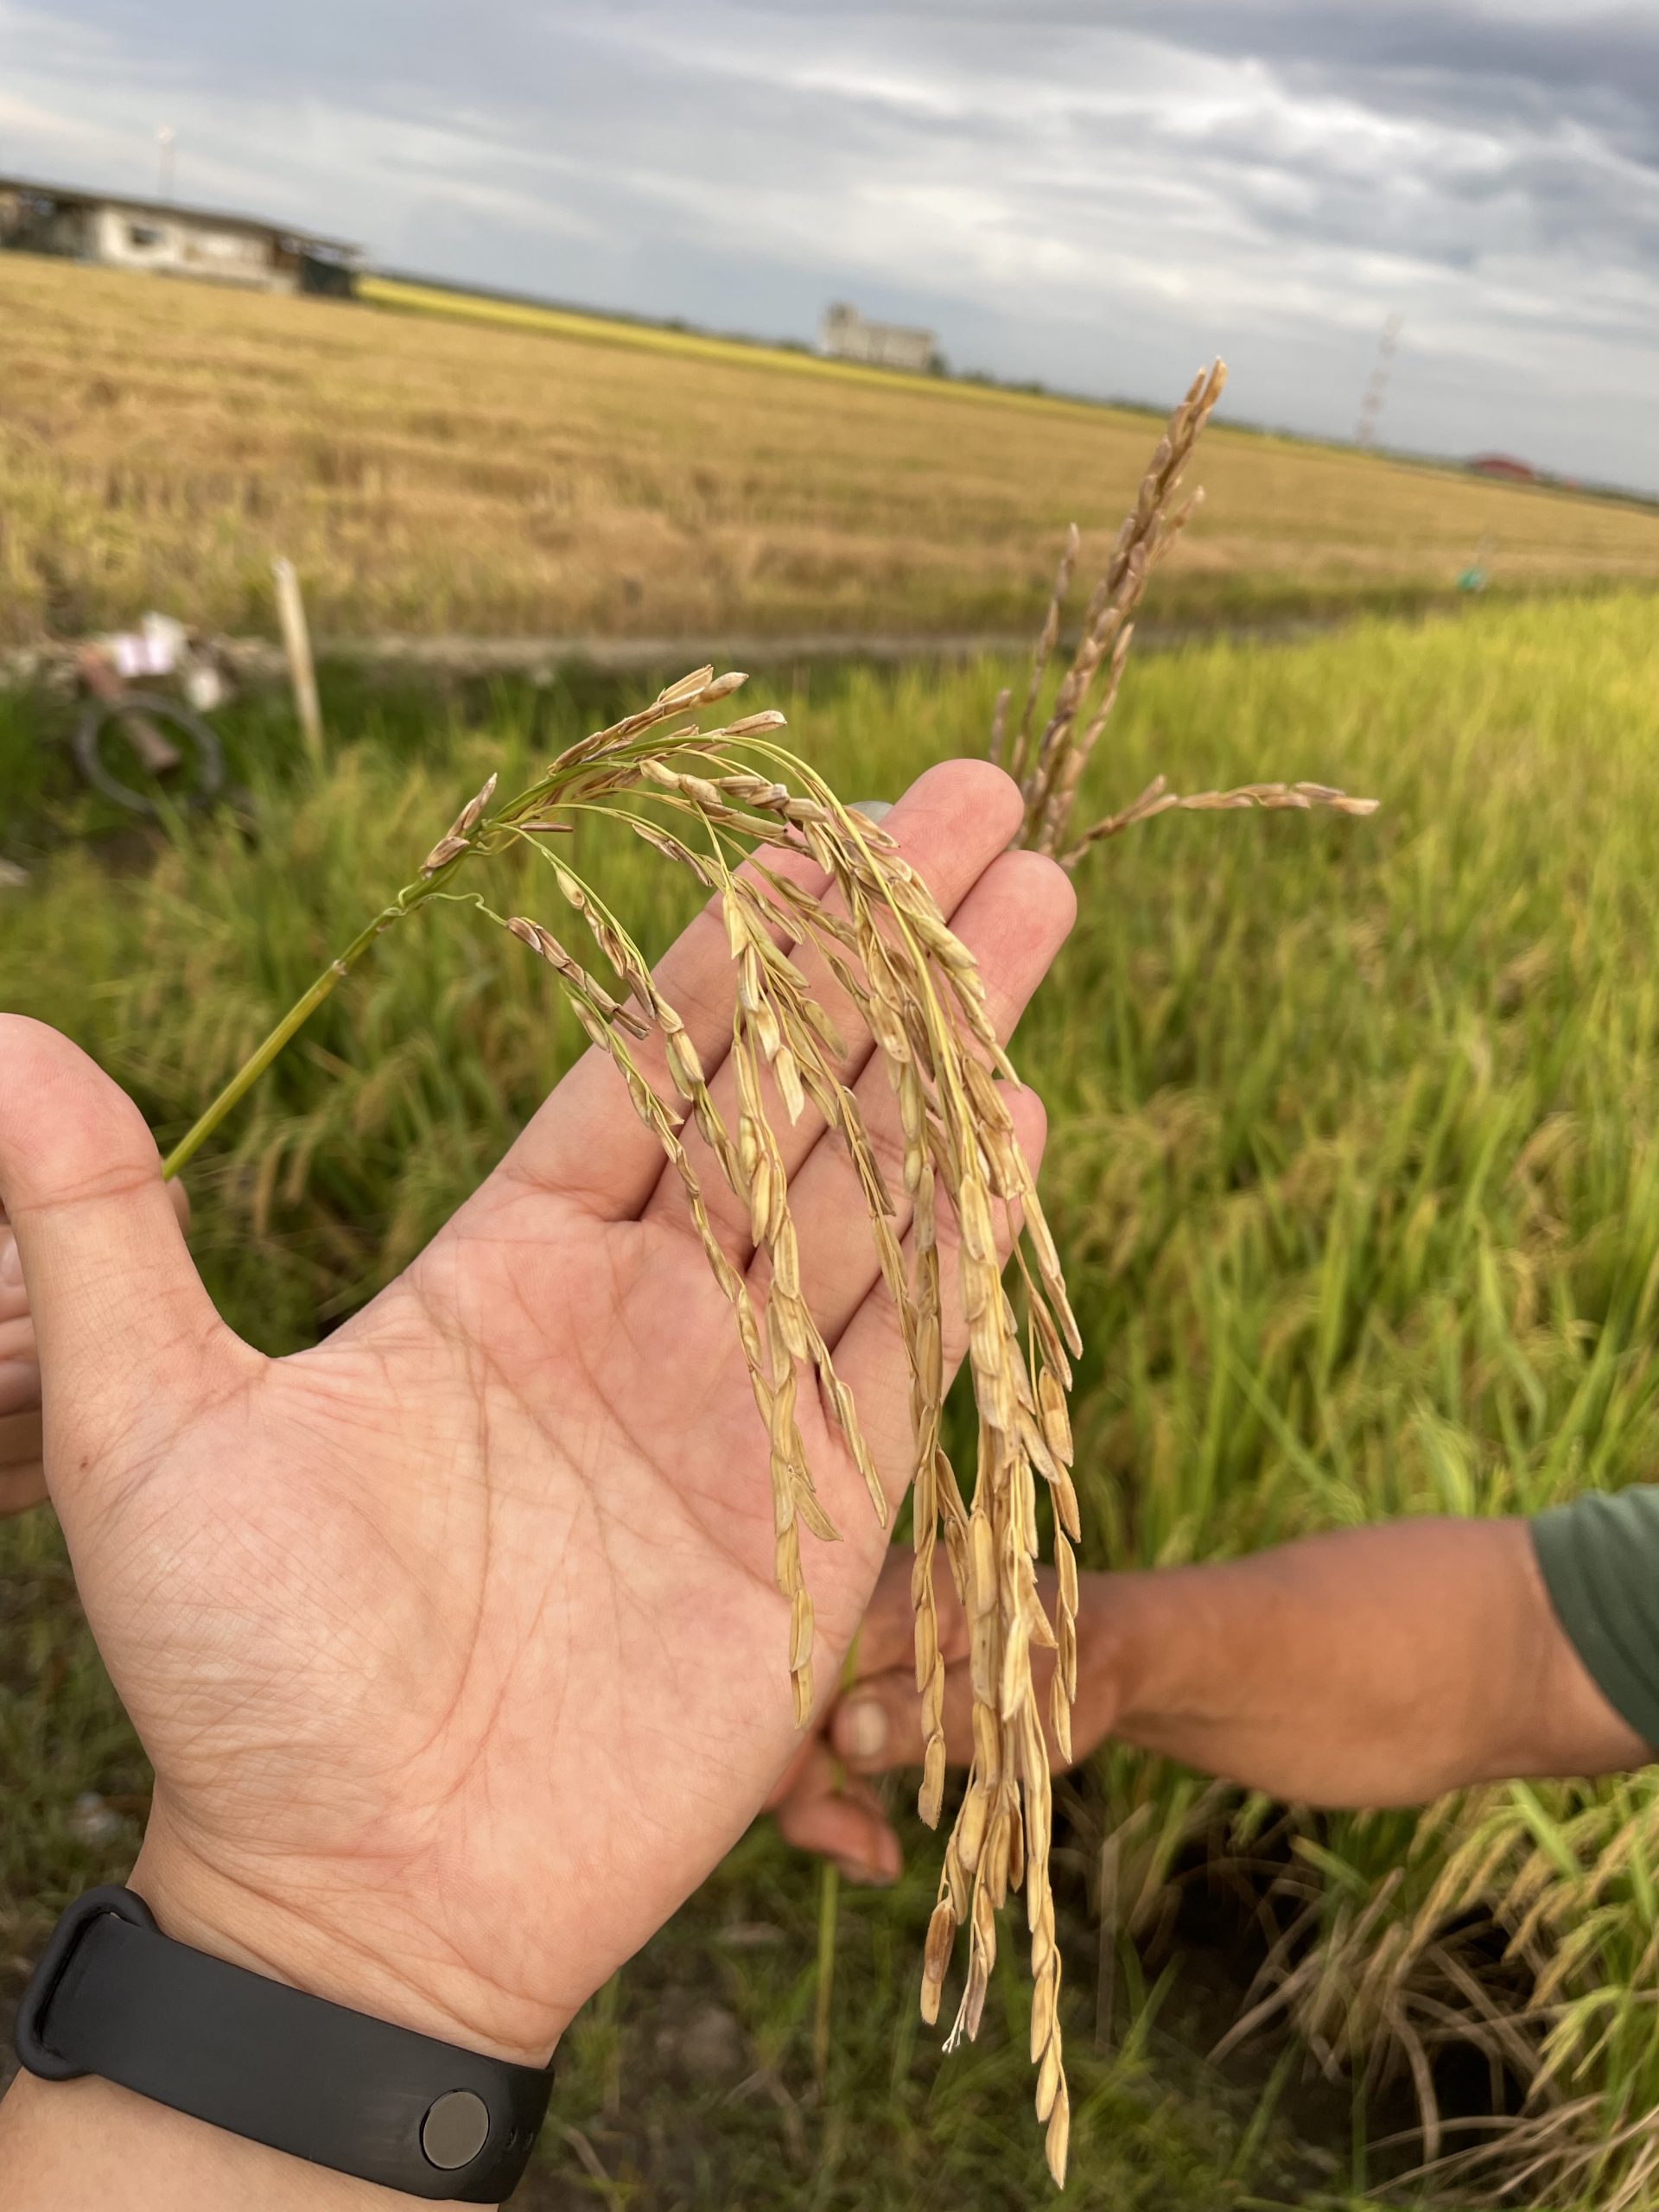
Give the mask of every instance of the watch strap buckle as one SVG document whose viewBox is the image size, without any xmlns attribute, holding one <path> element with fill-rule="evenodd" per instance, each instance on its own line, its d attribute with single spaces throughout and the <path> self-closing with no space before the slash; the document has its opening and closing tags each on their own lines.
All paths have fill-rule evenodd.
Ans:
<svg viewBox="0 0 1659 2212">
<path fill-rule="evenodd" d="M 88 2069 L 52 2050 L 48 2038 L 48 2018 L 53 2000 L 88 1925 L 106 1913 L 155 1933 L 157 1924 L 143 1900 L 123 1885 L 105 1885 L 89 1890 L 63 1913 L 26 1987 L 16 2021 L 14 2037 L 17 2056 L 26 2069 L 41 2079 L 61 2082 L 82 2078 Z"/>
</svg>

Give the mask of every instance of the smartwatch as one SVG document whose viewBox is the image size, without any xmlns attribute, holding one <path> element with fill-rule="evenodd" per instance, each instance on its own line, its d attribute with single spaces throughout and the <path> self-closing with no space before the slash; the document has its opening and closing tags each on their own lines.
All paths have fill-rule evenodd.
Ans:
<svg viewBox="0 0 1659 2212">
<path fill-rule="evenodd" d="M 49 2082 L 96 2075 L 232 2133 L 417 2198 L 497 2204 L 522 2177 L 545 2113 L 553 2073 L 467 2051 L 280 1984 L 167 1938 L 141 1897 L 111 1885 L 90 1891 L 65 1911 L 29 1985 L 16 2020 L 16 2049 L 24 2069 Z"/>
</svg>

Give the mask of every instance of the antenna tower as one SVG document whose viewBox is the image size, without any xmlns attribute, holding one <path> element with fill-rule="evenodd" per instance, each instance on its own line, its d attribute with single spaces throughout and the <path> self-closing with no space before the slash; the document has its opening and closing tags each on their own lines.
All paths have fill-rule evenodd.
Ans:
<svg viewBox="0 0 1659 2212">
<path fill-rule="evenodd" d="M 1389 315 L 1381 331 L 1374 370 L 1362 403 L 1355 435 L 1355 443 L 1362 448 L 1375 448 L 1378 420 L 1382 413 L 1404 319 L 1398 312 Z"/>
</svg>

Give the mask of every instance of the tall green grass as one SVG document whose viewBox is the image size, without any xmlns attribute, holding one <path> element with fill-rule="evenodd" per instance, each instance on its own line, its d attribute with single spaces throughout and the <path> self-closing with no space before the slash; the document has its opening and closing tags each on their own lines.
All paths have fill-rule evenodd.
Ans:
<svg viewBox="0 0 1659 2212">
<path fill-rule="evenodd" d="M 1268 650 L 1214 645 L 1135 667 L 1092 774 L 1103 810 L 1164 770 L 1178 788 L 1308 776 L 1382 798 L 1376 818 L 1166 817 L 1086 863 L 1077 933 L 1028 1019 L 1019 1056 L 1052 1107 L 1047 1188 L 1089 1344 L 1073 1419 L 1093 1558 L 1150 1565 L 1235 1552 L 1314 1528 L 1412 1512 L 1529 1512 L 1580 1487 L 1646 1479 L 1659 1457 L 1659 1031 L 1654 855 L 1659 852 L 1659 650 L 1649 599 L 1492 609 Z M 1153 2035 L 1141 1960 L 1196 1852 L 1225 1863 L 1282 1937 L 1264 1963 L 1262 2032 L 1383 2094 L 1395 2076 L 1432 2111 L 1457 2042 L 1491 2062 L 1492 2114 L 1503 2106 L 1523 2203 L 1640 2201 L 1659 2093 L 1655 1785 L 1491 1791 L 1417 1814 L 1313 1818 L 1200 1789 L 1174 1770 L 1113 1751 L 1083 1786 L 1073 1834 L 1104 1929 L 1102 1991 Z M 416 745 L 346 728 L 329 783 L 317 790 L 280 748 L 249 760 L 245 817 L 186 830 L 143 873 L 111 876 L 93 850 L 62 851 L 0 906 L 0 1001 L 68 1027 L 135 1092 L 162 1139 L 181 1134 L 204 1100 L 419 855 L 489 766 L 522 765 L 574 733 L 574 702 L 512 692 L 480 718 L 442 717 Z M 579 1044 L 535 965 L 455 912 L 400 929 L 330 1004 L 192 1175 L 203 1266 L 235 1325 L 272 1350 L 296 1344 L 395 1272 L 499 1152 Z M 932 759 L 979 747 L 1002 669 L 841 674 L 784 699 L 803 747 L 849 797 L 893 793 Z M 645 943 L 663 943 L 688 913 L 683 891 L 632 841 L 601 865 Z M 44 1575 L 44 1554 L 1 1535 L 0 1567 Z M 810 2001 L 783 2041 L 810 2075 Z M 45 1841 L 7 1879 L 53 1886 Z M 797 1935 L 809 1993 L 811 1908 L 800 1891 Z M 1106 2164 L 1084 2165 L 1078 2202 L 1101 2202 Z M 1007 2148 L 984 2169 L 1011 2187 L 1024 2154 Z M 1192 2187 L 1215 2191 L 1243 2136 Z"/>
</svg>

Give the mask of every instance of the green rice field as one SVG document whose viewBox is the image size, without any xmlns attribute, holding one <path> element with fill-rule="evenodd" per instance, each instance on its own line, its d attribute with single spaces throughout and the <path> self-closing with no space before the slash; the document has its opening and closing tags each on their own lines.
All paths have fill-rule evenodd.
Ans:
<svg viewBox="0 0 1659 2212">
<path fill-rule="evenodd" d="M 1645 591 L 1384 619 L 1291 645 L 1205 644 L 1135 663 L 1090 776 L 1103 813 L 1164 771 L 1179 789 L 1305 777 L 1380 798 L 1376 817 L 1166 816 L 1095 852 L 1081 870 L 1078 929 L 1020 1033 L 1019 1059 L 1051 1109 L 1046 1191 L 1088 1345 L 1073 1411 L 1087 1557 L 1119 1567 L 1217 1557 L 1307 1530 L 1410 1513 L 1526 1513 L 1580 1489 L 1650 1478 L 1659 1445 L 1659 626 Z M 1075 2113 L 1069 2203 L 1109 2212 L 1470 2201 L 1571 2212 L 1659 2202 L 1659 1783 L 1494 1789 L 1413 1812 L 1313 1816 L 1114 1749 L 1065 1786 L 1056 1848 Z M 161 1139 L 175 1138 L 244 1054 L 419 857 L 489 769 L 538 760 L 646 683 L 377 692 L 341 677 L 326 690 L 333 751 L 326 775 L 309 770 L 281 702 L 256 699 L 226 720 L 236 803 L 153 836 L 121 831 L 62 772 L 60 705 L 0 694 L 0 783 L 18 796 L 0 839 L 29 881 L 0 893 L 0 1004 L 67 1027 L 135 1094 Z M 570 2037 L 528 2207 L 955 2208 L 1045 2202 L 1039 2138 L 1029 2122 L 1020 1973 L 1007 1945 L 978 2049 L 946 2060 L 914 2012 L 937 1844 L 911 1821 L 908 1872 L 893 1892 L 840 1892 L 830 2066 L 814 2076 L 817 1881 L 762 1822 L 672 1925 L 594 2000 Z M 302 1344 L 389 1279 L 496 1157 L 582 1041 L 536 964 L 464 918 L 428 912 L 384 942 L 190 1171 L 199 1260 L 230 1320 L 271 1351 Z M 0 1529 L 0 2004 L 67 1896 L 125 1867 L 143 1821 L 147 1776 L 81 1624 L 54 1524 L 39 1513 Z M 982 747 L 1002 666 L 846 668 L 752 686 L 848 797 L 895 792 L 931 760 Z M 688 912 L 683 889 L 632 840 L 594 863 L 644 943 L 663 944 Z M 1218 2062 L 1207 2055 L 1244 2010 L 1274 1996 L 1260 2029 Z M 114 1809 L 98 1842 L 72 1815 L 87 1790 Z"/>
</svg>

